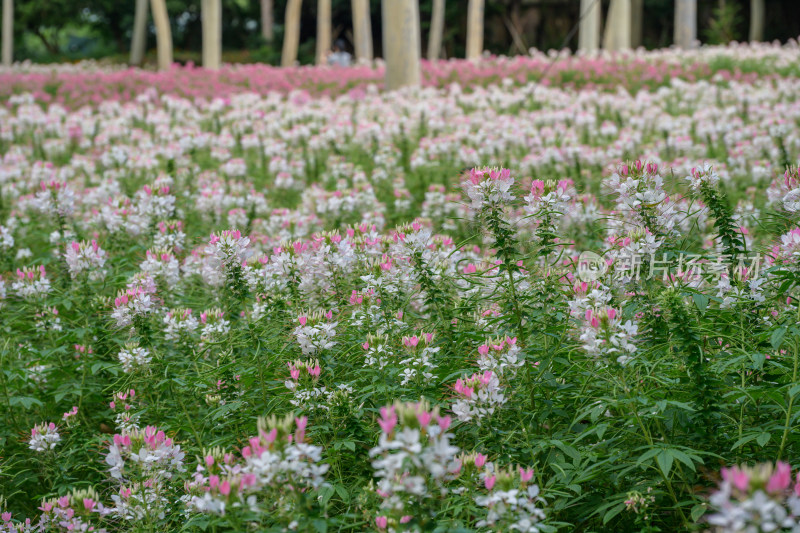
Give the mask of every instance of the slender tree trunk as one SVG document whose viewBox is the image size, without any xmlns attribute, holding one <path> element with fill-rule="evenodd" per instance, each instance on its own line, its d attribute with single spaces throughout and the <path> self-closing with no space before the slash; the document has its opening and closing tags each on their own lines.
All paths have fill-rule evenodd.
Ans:
<svg viewBox="0 0 800 533">
<path fill-rule="evenodd" d="M 158 65 L 159 70 L 170 70 L 173 61 L 171 31 L 165 0 L 150 0 L 150 5 L 156 30 Z"/>
<path fill-rule="evenodd" d="M 676 45 L 681 48 L 686 49 L 694 48 L 697 37 L 697 5 L 696 0 L 676 0 L 675 9 L 675 23 L 674 40 Z"/>
<path fill-rule="evenodd" d="M 427 59 L 431 61 L 438 60 L 441 54 L 444 23 L 445 0 L 433 0 L 431 24 L 428 42 Z"/>
<path fill-rule="evenodd" d="M 331 11 L 331 0 L 317 0 L 317 27 L 316 50 L 316 65 L 324 64 L 332 46 L 331 29 L 331 20 L 332 16 Z"/>
<path fill-rule="evenodd" d="M 484 17 L 484 0 L 469 0 L 467 18 L 467 31 L 466 58 L 472 60 L 480 58 L 483 51 Z"/>
<path fill-rule="evenodd" d="M 202 37 L 202 63 L 204 68 L 211 70 L 215 70 L 219 69 L 221 62 L 222 34 L 221 13 L 221 0 L 202 0 L 201 9 Z"/>
<path fill-rule="evenodd" d="M 281 63 L 285 67 L 292 66 L 296 62 L 299 44 L 300 17 L 302 4 L 302 0 L 288 0 L 285 15 L 285 29 Z"/>
<path fill-rule="evenodd" d="M 149 4 L 148 0 L 135 0 L 135 14 L 130 54 L 130 65 L 141 65 L 143 61 L 146 49 L 146 34 Z"/>
<path fill-rule="evenodd" d="M 643 45 L 643 8 L 644 0 L 631 0 L 631 48 L 637 48 Z"/>
<path fill-rule="evenodd" d="M 600 45 L 601 0 L 581 0 L 580 13 L 581 19 L 579 25 L 579 49 L 585 51 L 594 51 L 598 49 Z"/>
<path fill-rule="evenodd" d="M 270 43 L 274 40 L 274 9 L 273 0 L 261 0 L 261 32 L 264 39 Z"/>
<path fill-rule="evenodd" d="M 763 40 L 764 27 L 765 21 L 765 9 L 764 0 L 751 0 L 751 10 L 750 19 L 749 40 L 751 42 L 758 42 Z"/>
<path fill-rule="evenodd" d="M 604 48 L 614 51 L 629 49 L 631 45 L 631 0 L 611 0 L 611 2 L 608 13 L 603 44 Z"/>
<path fill-rule="evenodd" d="M 371 61 L 373 58 L 373 52 L 372 33 L 369 0 L 352 0 L 351 5 L 353 20 L 354 40 L 355 56 L 357 61 Z"/>
<path fill-rule="evenodd" d="M 11 66 L 13 59 L 13 0 L 3 0 L 2 9 L 2 66 Z"/>
<path fill-rule="evenodd" d="M 417 0 L 382 0 L 382 7 L 383 45 L 386 67 L 386 88 L 392 90 L 404 86 L 420 84 L 420 37 L 419 6 Z"/>
</svg>

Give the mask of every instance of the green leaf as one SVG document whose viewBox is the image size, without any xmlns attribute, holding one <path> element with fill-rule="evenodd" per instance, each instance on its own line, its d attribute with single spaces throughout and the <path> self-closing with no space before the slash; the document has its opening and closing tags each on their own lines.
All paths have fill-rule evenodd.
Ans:
<svg viewBox="0 0 800 533">
<path fill-rule="evenodd" d="M 42 402 L 36 398 L 23 396 L 12 396 L 9 400 L 9 404 L 12 406 L 21 406 L 23 409 L 28 410 L 34 405 L 40 407 L 44 406 Z"/>
<path fill-rule="evenodd" d="M 638 464 L 641 464 L 648 460 L 652 458 L 660 452 L 659 448 L 651 448 L 641 455 L 637 461 Z"/>
<path fill-rule="evenodd" d="M 323 486 L 320 490 L 320 502 L 323 507 L 327 506 L 328 502 L 329 502 L 335 491 L 332 486 L 328 485 L 329 486 Z"/>
<path fill-rule="evenodd" d="M 757 352 L 750 354 L 750 358 L 753 362 L 753 368 L 759 370 L 763 369 L 763 366 L 766 361 L 766 355 L 762 353 Z"/>
<path fill-rule="evenodd" d="M 657 455 L 656 460 L 659 467 L 663 473 L 665 477 L 669 477 L 673 462 L 672 450 L 663 450 Z"/>
<path fill-rule="evenodd" d="M 785 336 L 787 328 L 786 326 L 781 326 L 773 332 L 770 338 L 770 343 L 774 349 L 778 349 L 781 345 Z"/>
<path fill-rule="evenodd" d="M 691 510 L 691 518 L 693 522 L 697 522 L 703 515 L 706 511 L 706 505 L 701 503 L 694 506 Z"/>
<path fill-rule="evenodd" d="M 709 298 L 706 295 L 698 293 L 693 293 L 692 296 L 694 302 L 701 314 L 704 314 L 707 308 L 709 302 Z"/>
<path fill-rule="evenodd" d="M 789 392 L 788 393 L 789 398 L 794 398 L 799 392 L 800 394 L 800 384 L 797 384 L 790 388 Z"/>
<path fill-rule="evenodd" d="M 754 433 L 744 436 L 738 440 L 732 445 L 731 450 L 732 451 L 755 439 L 760 435 Z"/>
<path fill-rule="evenodd" d="M 319 519 L 314 519 L 312 523 L 316 531 L 320 533 L 326 533 L 328 528 L 327 523 L 325 520 L 321 519 L 317 518 Z"/>
<path fill-rule="evenodd" d="M 576 461 L 580 461 L 581 457 L 579 452 L 574 448 L 558 440 L 553 440 L 552 443 L 554 445 L 562 451 L 562 452 Z"/>
<path fill-rule="evenodd" d="M 344 503 L 348 503 L 350 500 L 350 496 L 347 490 L 344 486 L 340 485 L 336 485 L 335 488 L 336 493 L 337 493 Z"/>
<path fill-rule="evenodd" d="M 345 447 L 352 451 L 355 451 L 355 443 L 351 441 L 344 441 L 343 443 L 344 447 Z"/>
<path fill-rule="evenodd" d="M 771 434 L 767 432 L 763 432 L 756 438 L 756 442 L 762 447 L 764 447 L 769 441 L 771 437 Z"/>
<path fill-rule="evenodd" d="M 603 524 L 605 525 L 616 516 L 623 510 L 625 509 L 625 503 L 620 503 L 606 512 L 603 518 Z"/>
<path fill-rule="evenodd" d="M 695 467 L 694 463 L 695 461 L 687 454 L 682 451 L 675 449 L 669 450 L 673 457 L 683 463 L 693 471 L 695 471 Z"/>
</svg>

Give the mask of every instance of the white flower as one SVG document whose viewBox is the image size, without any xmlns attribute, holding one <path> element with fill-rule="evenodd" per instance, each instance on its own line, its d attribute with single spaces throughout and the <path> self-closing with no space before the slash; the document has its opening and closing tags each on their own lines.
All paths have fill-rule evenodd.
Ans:
<svg viewBox="0 0 800 533">
<path fill-rule="evenodd" d="M 61 437 L 55 424 L 51 422 L 52 423 L 42 423 L 35 426 L 31 431 L 31 437 L 29 441 L 29 449 L 39 452 L 53 450 L 61 440 Z"/>
</svg>

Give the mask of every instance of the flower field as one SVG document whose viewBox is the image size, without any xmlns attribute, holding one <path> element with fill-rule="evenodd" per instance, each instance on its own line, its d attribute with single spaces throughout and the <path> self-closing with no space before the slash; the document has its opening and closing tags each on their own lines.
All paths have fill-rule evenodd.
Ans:
<svg viewBox="0 0 800 533">
<path fill-rule="evenodd" d="M 87 65 L 0 70 L 0 450 L 0 532 L 59 531 L 642 531 L 800 531 L 800 171 L 800 78 L 797 43 L 782 46 L 738 46 L 593 57 L 552 56 L 425 64 L 423 88 L 381 91 L 382 69 L 227 67 L 212 77 L 190 67 L 159 74 Z"/>
</svg>

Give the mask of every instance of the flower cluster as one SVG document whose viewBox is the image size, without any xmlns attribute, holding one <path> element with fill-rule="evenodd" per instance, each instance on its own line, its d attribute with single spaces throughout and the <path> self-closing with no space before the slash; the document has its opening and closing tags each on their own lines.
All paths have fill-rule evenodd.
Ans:
<svg viewBox="0 0 800 533">
<path fill-rule="evenodd" d="M 624 321 L 620 311 L 612 307 L 602 307 L 598 309 L 587 309 L 578 331 L 578 337 L 588 355 L 595 358 L 605 360 L 614 359 L 619 363 L 623 365 L 630 361 L 637 348 L 634 341 L 638 332 L 638 325 L 631 319 Z"/>
<path fill-rule="evenodd" d="M 469 377 L 459 378 L 453 387 L 456 394 L 456 399 L 452 407 L 453 412 L 457 417 L 459 421 L 467 422 L 474 419 L 479 420 L 494 413 L 496 409 L 506 403 L 506 399 L 503 393 L 498 376 L 490 370 L 486 370 L 483 374 L 474 374 Z"/>
<path fill-rule="evenodd" d="M 155 311 L 155 304 L 151 291 L 144 287 L 138 286 L 120 291 L 114 302 L 115 309 L 112 313 L 112 317 L 116 322 L 117 327 L 123 327 L 131 325 L 136 317 L 142 317 Z"/>
<path fill-rule="evenodd" d="M 75 241 L 68 245 L 64 257 L 66 262 L 71 276 L 74 278 L 84 272 L 89 272 L 89 278 L 95 280 L 102 279 L 105 274 L 103 267 L 106 261 L 106 252 L 99 247 L 96 240 L 92 240 L 90 244 L 84 241 L 79 243 Z"/>
<path fill-rule="evenodd" d="M 329 311 L 317 311 L 300 315 L 297 319 L 298 325 L 293 332 L 297 340 L 304 355 L 310 356 L 331 348 L 335 345 L 336 327 L 339 323 L 333 320 L 333 313 L 330 309 Z"/>
<path fill-rule="evenodd" d="M 321 462 L 322 449 L 307 442 L 306 437 L 307 417 L 295 418 L 290 415 L 283 419 L 258 419 L 258 436 L 250 438 L 247 446 L 242 449 L 240 457 L 217 448 L 205 452 L 190 481 L 185 482 L 186 494 L 183 499 L 189 512 L 217 514 L 221 515 L 241 509 L 253 512 L 269 512 L 292 517 L 292 502 L 310 490 L 317 490 L 322 487 L 329 465 Z"/>
<path fill-rule="evenodd" d="M 147 367 L 152 359 L 149 351 L 135 343 L 128 343 L 117 355 L 119 361 L 122 366 L 124 372 L 129 373 L 137 369 L 143 369 Z"/>
<path fill-rule="evenodd" d="M 446 482 L 455 478 L 461 466 L 457 458 L 459 448 L 451 444 L 452 434 L 447 431 L 451 422 L 449 417 L 439 415 L 438 407 L 431 408 L 424 402 L 409 404 L 397 403 L 391 406 L 381 408 L 381 417 L 378 422 L 382 430 L 378 445 L 371 449 L 369 454 L 373 459 L 372 465 L 379 480 L 376 487 L 377 494 L 382 498 L 381 509 L 399 518 L 411 513 L 443 487 Z"/>
<path fill-rule="evenodd" d="M 471 201 L 470 207 L 478 212 L 488 208 L 496 209 L 511 201 L 515 198 L 511 190 L 514 180 L 509 169 L 502 168 L 496 169 L 486 168 L 474 168 L 469 171 L 467 178 L 463 183 L 464 190 Z"/>
<path fill-rule="evenodd" d="M 779 462 L 774 465 L 766 463 L 753 467 L 737 466 L 722 469 L 722 481 L 717 492 L 710 497 L 709 501 L 715 512 L 707 517 L 707 522 L 719 533 L 736 533 L 746 531 L 794 531 L 800 528 L 800 471 L 793 482 L 791 465 Z"/>
<path fill-rule="evenodd" d="M 51 292 L 51 285 L 44 266 L 40 266 L 37 268 L 29 268 L 17 269 L 16 274 L 16 279 L 12 282 L 11 287 L 12 291 L 21 297 L 26 299 L 43 297 Z"/>
<path fill-rule="evenodd" d="M 29 441 L 29 449 L 39 452 L 49 451 L 55 449 L 56 445 L 61 441 L 61 437 L 55 424 L 51 422 L 38 424 L 31 429 L 31 437 Z"/>
</svg>

